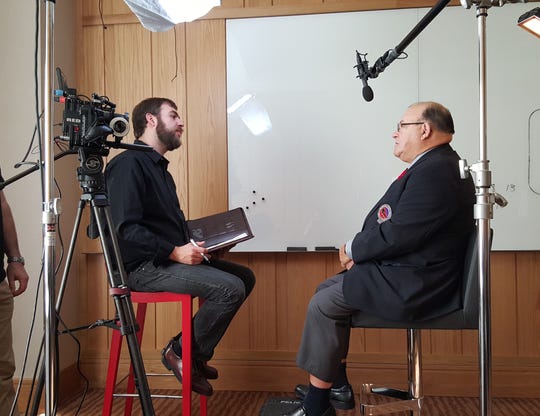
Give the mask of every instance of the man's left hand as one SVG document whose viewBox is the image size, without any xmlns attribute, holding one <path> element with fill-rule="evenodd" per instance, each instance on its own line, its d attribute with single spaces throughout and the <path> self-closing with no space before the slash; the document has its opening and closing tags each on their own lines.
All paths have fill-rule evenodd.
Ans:
<svg viewBox="0 0 540 416">
<path fill-rule="evenodd" d="M 17 262 L 13 262 L 8 264 L 6 272 L 7 276 L 8 283 L 13 296 L 15 297 L 23 293 L 26 289 L 28 285 L 29 277 L 27 273 L 23 264 Z"/>
<path fill-rule="evenodd" d="M 353 266 L 354 262 L 350 257 L 348 257 L 345 251 L 345 246 L 344 244 L 341 248 L 340 246 L 339 255 L 339 259 L 342 267 L 346 268 L 348 270 Z"/>
</svg>

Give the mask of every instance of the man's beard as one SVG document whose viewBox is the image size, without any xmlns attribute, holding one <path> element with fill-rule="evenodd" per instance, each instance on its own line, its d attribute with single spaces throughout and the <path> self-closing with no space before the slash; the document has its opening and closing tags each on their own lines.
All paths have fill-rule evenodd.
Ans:
<svg viewBox="0 0 540 416">
<path fill-rule="evenodd" d="M 174 150 L 181 146 L 181 142 L 180 138 L 176 134 L 176 129 L 172 130 L 167 130 L 159 117 L 158 122 L 156 129 L 157 136 L 161 143 L 163 143 L 168 151 Z"/>
</svg>

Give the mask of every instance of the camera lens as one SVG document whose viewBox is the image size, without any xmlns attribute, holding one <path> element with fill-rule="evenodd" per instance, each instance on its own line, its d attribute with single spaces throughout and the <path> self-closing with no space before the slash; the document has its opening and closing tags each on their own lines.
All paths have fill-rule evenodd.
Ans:
<svg viewBox="0 0 540 416">
<path fill-rule="evenodd" d="M 129 130 L 129 122 L 124 118 L 120 116 L 116 117 L 115 117 L 110 121 L 109 125 L 110 127 L 113 131 L 113 135 L 117 137 L 123 137 L 128 134 Z"/>
</svg>

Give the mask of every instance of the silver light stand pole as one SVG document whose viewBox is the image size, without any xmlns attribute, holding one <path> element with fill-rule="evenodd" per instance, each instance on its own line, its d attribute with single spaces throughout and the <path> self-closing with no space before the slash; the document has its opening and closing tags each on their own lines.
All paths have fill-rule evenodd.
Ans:
<svg viewBox="0 0 540 416">
<path fill-rule="evenodd" d="M 479 60 L 479 111 L 480 116 L 479 143 L 479 162 L 473 166 L 476 190 L 477 188 L 474 216 L 478 220 L 479 284 L 480 306 L 479 323 L 480 395 L 480 416 L 491 416 L 491 321 L 490 298 L 490 221 L 493 217 L 493 199 L 491 193 L 491 173 L 487 156 L 487 125 L 486 84 L 486 26 L 487 10 L 489 6 L 480 3 L 477 7 L 476 16 L 478 20 Z"/>
<path fill-rule="evenodd" d="M 45 416 L 52 416 L 55 412 L 57 377 L 56 331 L 55 296 L 54 274 L 55 270 L 55 253 L 57 222 L 59 200 L 54 198 L 53 190 L 54 180 L 54 156 L 52 146 L 53 131 L 52 94 L 53 53 L 54 7 L 54 0 L 45 0 L 45 31 L 42 98 L 43 102 L 44 116 L 43 121 L 44 131 L 42 147 L 44 151 L 44 196 L 42 217 L 43 231 L 44 283 L 43 292 L 44 314 L 44 329 L 45 347 L 44 351 L 45 375 Z"/>
<path fill-rule="evenodd" d="M 460 161 L 461 176 L 465 179 L 471 171 L 476 189 L 476 203 L 474 207 L 474 217 L 477 221 L 479 262 L 478 261 L 479 277 L 479 355 L 480 377 L 480 416 L 491 416 L 491 371 L 492 367 L 491 340 L 491 313 L 490 290 L 490 262 L 491 236 L 490 221 L 493 217 L 493 206 L 495 202 L 501 206 L 506 206 L 507 202 L 504 198 L 493 191 L 487 153 L 487 123 L 486 50 L 486 30 L 487 10 L 492 6 L 503 6 L 506 1 L 502 0 L 461 0 L 462 6 L 468 9 L 475 3 L 477 9 L 476 14 L 478 21 L 479 55 L 479 108 L 480 112 L 479 161 L 471 166 L 467 166 L 466 160 Z"/>
</svg>

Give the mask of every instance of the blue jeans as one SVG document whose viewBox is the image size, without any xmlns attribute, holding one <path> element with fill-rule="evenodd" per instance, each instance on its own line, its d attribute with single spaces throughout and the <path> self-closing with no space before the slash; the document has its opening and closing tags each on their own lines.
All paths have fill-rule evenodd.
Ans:
<svg viewBox="0 0 540 416">
<path fill-rule="evenodd" d="M 208 362 L 213 355 L 215 347 L 221 339 L 237 311 L 255 286 L 255 276 L 249 268 L 223 260 L 211 259 L 209 263 L 202 263 L 198 265 L 189 265 L 173 262 L 168 262 L 161 265 L 155 266 L 152 261 L 145 262 L 128 275 L 128 284 L 131 289 L 136 291 L 157 292 L 164 291 L 189 294 L 203 298 L 205 301 L 193 318 L 193 358 Z"/>
</svg>

